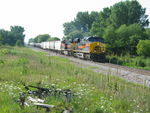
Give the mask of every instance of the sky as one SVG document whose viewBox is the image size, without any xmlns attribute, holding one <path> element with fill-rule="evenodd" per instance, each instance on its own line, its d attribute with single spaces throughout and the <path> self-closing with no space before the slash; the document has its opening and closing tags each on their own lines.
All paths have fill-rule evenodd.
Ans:
<svg viewBox="0 0 150 113">
<path fill-rule="evenodd" d="M 126 1 L 124 0 L 0 0 L 0 29 L 10 30 L 10 26 L 18 25 L 24 27 L 25 29 L 25 33 L 26 37 L 25 38 L 25 42 L 27 42 L 29 38 L 33 38 L 40 34 L 48 34 L 52 36 L 53 37 L 57 37 L 62 38 L 63 36 L 63 25 L 65 22 L 69 22 L 75 18 L 76 14 L 80 11 L 90 11 L 88 12 L 95 11 L 102 11 L 103 8 L 112 6 L 116 3 L 122 1 Z M 138 0 L 142 6 L 143 7 L 147 9 L 146 14 L 150 15 L 150 0 Z"/>
</svg>

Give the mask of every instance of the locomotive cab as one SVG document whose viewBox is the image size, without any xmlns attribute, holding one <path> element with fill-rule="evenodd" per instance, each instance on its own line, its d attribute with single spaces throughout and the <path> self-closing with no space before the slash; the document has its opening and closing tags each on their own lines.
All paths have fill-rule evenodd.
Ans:
<svg viewBox="0 0 150 113">
<path fill-rule="evenodd" d="M 94 60 L 95 61 L 105 62 L 105 58 L 106 46 L 103 38 L 97 37 L 91 37 L 88 39 L 90 43 L 90 59 Z"/>
<path fill-rule="evenodd" d="M 86 37 L 79 39 L 80 38 L 76 38 L 74 41 L 75 44 L 74 55 L 78 57 L 91 60 L 98 61 L 104 61 L 105 55 L 105 50 L 106 52 L 105 47 L 104 39 L 99 37 Z"/>
</svg>

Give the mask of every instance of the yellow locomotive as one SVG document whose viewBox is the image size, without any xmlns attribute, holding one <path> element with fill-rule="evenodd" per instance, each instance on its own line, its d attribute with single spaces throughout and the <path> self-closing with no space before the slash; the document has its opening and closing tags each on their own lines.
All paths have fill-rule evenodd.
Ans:
<svg viewBox="0 0 150 113">
<path fill-rule="evenodd" d="M 85 37 L 81 39 L 79 38 L 77 38 L 73 40 L 63 40 L 61 44 L 61 52 L 64 54 L 74 56 L 85 59 L 90 60 L 103 62 L 105 61 L 106 45 L 104 42 L 104 39 L 99 37 Z"/>
</svg>

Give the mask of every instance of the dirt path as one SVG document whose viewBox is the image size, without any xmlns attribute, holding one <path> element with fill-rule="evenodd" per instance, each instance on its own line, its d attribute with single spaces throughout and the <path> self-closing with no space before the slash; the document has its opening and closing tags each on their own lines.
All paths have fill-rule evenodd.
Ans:
<svg viewBox="0 0 150 113">
<path fill-rule="evenodd" d="M 128 81 L 144 85 L 150 87 L 150 71 L 146 71 L 144 70 L 131 68 L 123 66 L 119 66 L 114 64 L 104 63 L 99 63 L 90 61 L 86 61 L 78 58 L 71 57 L 58 54 L 57 54 L 54 52 L 49 51 L 40 49 L 38 48 L 32 48 L 33 50 L 38 51 L 43 51 L 47 52 L 49 56 L 57 56 L 64 57 L 70 59 L 73 63 L 82 68 L 89 68 L 96 72 L 101 73 L 105 75 L 111 75 L 120 77 L 126 79 Z"/>
</svg>

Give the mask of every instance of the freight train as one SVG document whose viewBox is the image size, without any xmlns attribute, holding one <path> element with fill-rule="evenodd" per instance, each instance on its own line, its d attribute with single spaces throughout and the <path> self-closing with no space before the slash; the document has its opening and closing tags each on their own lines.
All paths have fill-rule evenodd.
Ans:
<svg viewBox="0 0 150 113">
<path fill-rule="evenodd" d="M 73 56 L 88 60 L 98 61 L 103 62 L 105 61 L 106 45 L 103 38 L 90 36 L 91 37 L 77 38 L 68 40 L 56 41 L 49 41 L 38 43 L 30 43 L 29 45 L 41 48 L 43 49 L 55 51 L 60 53 L 63 54 L 71 56 Z"/>
</svg>

